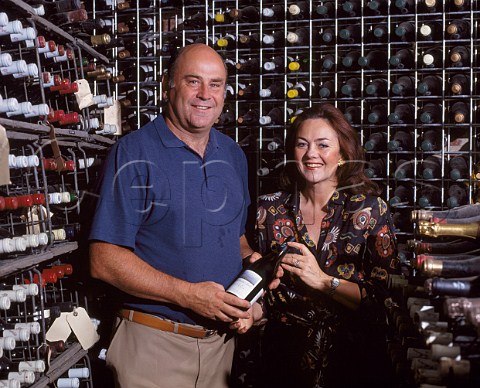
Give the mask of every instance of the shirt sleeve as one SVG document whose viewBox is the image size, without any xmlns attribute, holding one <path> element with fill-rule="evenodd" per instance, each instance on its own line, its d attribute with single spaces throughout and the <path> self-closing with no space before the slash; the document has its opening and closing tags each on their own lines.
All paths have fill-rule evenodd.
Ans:
<svg viewBox="0 0 480 388">
<path fill-rule="evenodd" d="M 397 243 L 390 212 L 386 203 L 380 197 L 376 197 L 375 203 L 372 207 L 372 218 L 376 220 L 375 224 L 367 237 L 364 261 L 364 266 L 365 280 L 359 283 L 361 295 L 361 312 L 365 314 L 371 319 L 375 317 L 382 320 L 384 316 L 384 306 L 385 300 L 389 297 L 388 286 L 389 275 L 399 272 Z"/>
<path fill-rule="evenodd" d="M 121 144 L 117 143 L 111 149 L 105 163 L 105 168 L 100 185 L 99 197 L 93 218 L 89 239 L 102 241 L 135 249 L 135 237 L 147 211 L 148 198 L 149 194 L 145 182 L 148 171 L 145 167 L 145 163 L 131 162 L 127 151 Z"/>
</svg>

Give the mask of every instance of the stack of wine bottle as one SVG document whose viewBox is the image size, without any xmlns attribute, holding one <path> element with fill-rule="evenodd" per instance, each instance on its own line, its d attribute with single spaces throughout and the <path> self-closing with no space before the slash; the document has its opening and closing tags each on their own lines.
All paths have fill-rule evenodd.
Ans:
<svg viewBox="0 0 480 388">
<path fill-rule="evenodd" d="M 138 8 L 117 6 L 118 25 L 115 36 L 122 40 L 118 54 L 118 69 L 122 83 L 118 92 L 125 105 L 125 119 L 133 129 L 145 123 L 161 111 L 159 77 L 172 55 L 179 47 L 201 41 L 212 46 L 224 57 L 229 74 L 225 108 L 216 126 L 239 142 L 253 132 L 266 141 L 260 143 L 258 157 L 252 159 L 258 169 L 270 174 L 252 178 L 261 191 L 270 191 L 275 170 L 268 167 L 280 156 L 267 146 L 268 138 L 284 139 L 287 126 L 304 107 L 323 101 L 331 102 L 340 107 L 358 131 L 366 150 L 370 168 L 380 156 L 383 160 L 371 178 L 386 182 L 388 199 L 395 197 L 394 191 L 408 179 L 414 188 L 433 185 L 438 193 L 432 196 L 416 195 L 402 207 L 452 207 L 455 201 L 448 203 L 450 185 L 458 183 L 467 194 L 458 204 L 473 202 L 476 190 L 470 177 L 478 158 L 473 144 L 478 140 L 476 99 L 470 99 L 478 94 L 475 69 L 477 62 L 473 44 L 477 38 L 474 26 L 478 10 L 473 2 L 452 0 L 444 3 L 436 1 L 396 1 L 325 1 L 314 3 L 303 1 L 250 1 L 236 6 L 229 1 L 189 2 L 179 9 L 169 2 L 146 0 Z M 417 174 L 417 163 L 427 160 L 433 152 L 441 156 L 440 170 L 435 172 L 436 176 Z M 450 160 L 460 161 L 462 157 L 467 164 L 455 169 L 455 178 L 450 178 Z M 397 165 L 410 160 L 413 168 L 403 164 L 409 171 L 397 171 Z"/>
<path fill-rule="evenodd" d="M 479 200 L 480 164 L 478 57 L 478 3 L 469 0 L 339 1 L 252 0 L 244 1 L 101 0 L 83 3 L 77 0 L 29 0 L 21 7 L 8 0 L 0 8 L 0 118 L 34 124 L 53 124 L 59 134 L 69 135 L 70 139 L 59 139 L 59 151 L 49 145 L 49 140 L 34 134 L 10 135 L 9 173 L 12 184 L 0 186 L 0 226 L 3 230 L 0 256 L 5 259 L 28 257 L 70 244 L 78 234 L 78 216 L 83 199 L 93 181 L 106 147 L 114 142 L 107 139 L 88 148 L 97 134 L 110 135 L 137 129 L 161 113 L 162 76 L 172 56 L 180 47 L 200 41 L 211 46 L 224 58 L 228 73 L 225 107 L 215 126 L 236 140 L 248 156 L 252 196 L 277 190 L 276 178 L 284 159 L 284 140 L 290 124 L 307 106 L 327 101 L 339 107 L 357 131 L 366 154 L 365 173 L 384 189 L 383 196 L 389 201 L 401 245 L 443 244 L 443 255 L 453 246 L 457 255 L 472 255 L 468 240 L 432 242 L 430 237 L 419 238 L 424 233 L 439 233 L 437 228 L 409 218 L 411 212 L 446 211 L 451 215 Z M 424 289 L 434 289 L 447 272 L 438 274 L 438 263 L 405 249 L 402 253 L 403 268 L 413 284 L 421 278 L 415 289 L 423 289 L 422 299 L 432 299 Z M 122 111 L 114 126 L 106 121 L 106 113 Z M 37 21 L 46 20 L 61 28 L 63 34 Z M 75 97 L 89 87 L 87 103 Z M 428 381 L 420 372 L 412 384 Z M 402 333 L 412 328 L 399 318 Z M 421 337 L 418 324 L 409 339 Z M 433 279 L 427 288 L 424 283 L 426 277 Z M 80 44 L 82 38 L 93 50 Z M 29 15 L 35 14 L 33 29 Z M 82 141 L 69 141 L 72 136 Z"/>
<path fill-rule="evenodd" d="M 73 49 L 74 38 L 67 33 L 83 36 L 93 22 L 79 0 L 65 0 L 54 2 L 39 0 L 30 0 L 19 9 L 7 2 L 0 10 L 0 44 L 2 51 L 0 62 L 2 90 L 0 100 L 0 114 L 9 118 L 34 123 L 48 123 L 56 126 L 106 135 L 119 134 L 121 128 L 114 128 L 112 123 L 105 123 L 103 111 L 114 103 L 108 83 L 112 77 L 111 68 L 98 64 L 90 54 L 96 52 L 91 48 L 88 53 Z M 111 38 L 109 34 L 92 35 L 89 43 L 95 46 L 107 44 Z M 40 22 L 34 27 L 27 27 L 29 14 L 39 15 Z M 49 22 L 61 27 L 63 36 L 52 34 Z M 18 88 L 20 80 L 23 86 Z"/>
<path fill-rule="evenodd" d="M 61 312 L 72 312 L 85 304 L 72 277 L 72 256 L 78 247 L 80 207 L 98 173 L 98 168 L 105 153 L 114 141 L 104 136 L 116 133 L 118 128 L 107 125 L 105 110 L 114 104 L 110 80 L 113 76 L 111 64 L 100 65 L 103 55 L 76 39 L 84 38 L 91 45 L 98 47 L 110 39 L 105 35 L 86 33 L 94 21 L 92 9 L 86 10 L 82 2 L 76 0 L 46 1 L 42 0 L 16 1 L 5 0 L 0 7 L 0 139 L 6 163 L 1 165 L 0 200 L 0 272 L 2 279 L 0 287 L 1 332 L 0 341 L 0 386 L 16 387 L 27 386 L 45 387 L 63 374 L 86 354 L 73 334 L 60 341 L 48 342 L 46 332 Z M 110 4 L 110 19 L 114 17 Z"/>
<path fill-rule="evenodd" d="M 394 276 L 391 280 L 393 298 L 388 307 L 391 326 L 395 333 L 389 346 L 391 359 L 399 377 L 408 386 L 417 386 L 423 384 L 476 387 L 480 381 L 478 362 L 480 355 L 480 344 L 478 340 L 480 329 L 479 313 L 480 283 L 480 204 L 470 204 L 443 211 L 417 210 L 411 211 L 411 220 L 416 226 L 418 238 L 407 241 L 401 256 L 405 258 L 403 262 L 408 269 L 402 276 Z"/>
<path fill-rule="evenodd" d="M 73 313 L 76 308 L 82 307 L 78 299 L 70 300 L 70 293 L 68 289 L 68 277 L 72 275 L 73 269 L 72 265 L 63 263 L 58 260 L 53 263 L 47 265 L 40 271 L 25 271 L 22 275 L 13 276 L 3 279 L 0 289 L 0 308 L 2 312 L 2 318 L 0 322 L 0 381 L 2 386 L 14 387 L 27 386 L 46 386 L 49 381 L 45 376 L 48 371 L 47 365 L 51 368 L 59 357 L 75 343 L 74 335 L 66 336 L 63 340 L 51 341 L 46 340 L 46 334 L 51 326 L 62 313 Z M 90 377 L 89 362 L 83 364 L 82 375 L 75 375 L 74 370 L 78 374 L 77 368 L 64 369 L 69 378 L 82 378 L 85 380 Z M 77 360 L 82 357 L 87 357 L 85 350 L 75 354 Z M 56 371 L 59 377 L 64 372 Z M 99 324 L 92 319 L 92 325 Z"/>
</svg>

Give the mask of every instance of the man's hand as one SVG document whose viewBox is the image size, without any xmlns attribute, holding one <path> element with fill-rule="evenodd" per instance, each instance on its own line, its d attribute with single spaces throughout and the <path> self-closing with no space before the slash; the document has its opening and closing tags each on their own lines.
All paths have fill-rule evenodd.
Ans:
<svg viewBox="0 0 480 388">
<path fill-rule="evenodd" d="M 238 319 L 248 319 L 252 317 L 249 311 L 251 306 L 249 302 L 226 292 L 223 286 L 215 282 L 207 281 L 209 282 L 191 283 L 188 293 L 188 299 L 184 306 L 201 315 L 211 319 L 226 322 L 232 322 Z"/>
</svg>

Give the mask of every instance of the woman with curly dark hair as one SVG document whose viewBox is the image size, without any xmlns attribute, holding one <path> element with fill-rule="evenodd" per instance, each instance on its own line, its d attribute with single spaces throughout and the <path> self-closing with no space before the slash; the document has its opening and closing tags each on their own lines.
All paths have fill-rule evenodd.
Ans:
<svg viewBox="0 0 480 388">
<path fill-rule="evenodd" d="M 267 292 L 263 300 L 263 310 L 267 320 L 262 339 L 262 387 L 340 387 L 387 386 L 386 329 L 385 301 L 388 297 L 387 283 L 389 275 L 397 271 L 397 248 L 391 217 L 386 203 L 379 196 L 379 188 L 364 175 L 365 161 L 358 134 L 349 124 L 340 110 L 330 104 L 321 104 L 307 109 L 297 117 L 289 131 L 286 143 L 287 161 L 285 167 L 282 191 L 258 197 L 257 231 L 260 253 L 265 254 L 292 235 L 296 242 L 289 243 L 292 249 L 282 260 L 280 286 Z"/>
</svg>

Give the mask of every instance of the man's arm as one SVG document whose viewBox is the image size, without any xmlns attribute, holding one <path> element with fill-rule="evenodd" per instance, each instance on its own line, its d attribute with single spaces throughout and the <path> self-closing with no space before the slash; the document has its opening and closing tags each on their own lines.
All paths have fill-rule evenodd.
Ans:
<svg viewBox="0 0 480 388">
<path fill-rule="evenodd" d="M 212 281 L 195 283 L 190 283 L 169 275 L 152 267 L 128 249 L 112 244 L 98 241 L 90 243 L 90 269 L 92 277 L 102 280 L 133 296 L 163 302 L 172 303 L 191 310 L 201 315 L 211 319 L 229 322 L 237 318 L 249 318 L 249 314 L 246 310 L 251 306 L 248 302 L 226 292 L 223 286 Z"/>
<path fill-rule="evenodd" d="M 250 246 L 244 234 L 240 238 L 240 253 L 242 258 L 245 258 L 251 255 L 255 252 Z"/>
</svg>

